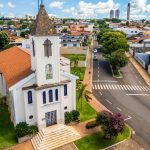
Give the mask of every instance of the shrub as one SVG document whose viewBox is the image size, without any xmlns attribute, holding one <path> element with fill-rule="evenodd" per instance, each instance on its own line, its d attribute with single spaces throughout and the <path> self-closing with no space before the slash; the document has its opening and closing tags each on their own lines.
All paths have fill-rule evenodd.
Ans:
<svg viewBox="0 0 150 150">
<path fill-rule="evenodd" d="M 15 131 L 17 136 L 19 137 L 23 137 L 24 136 L 33 134 L 38 132 L 38 130 L 36 126 L 30 126 L 25 122 L 20 122 L 20 123 L 16 125 Z"/>
<path fill-rule="evenodd" d="M 67 124 L 71 122 L 72 120 L 72 114 L 69 112 L 65 112 L 65 124 Z"/>
<path fill-rule="evenodd" d="M 71 113 L 72 117 L 72 121 L 76 121 L 79 120 L 80 113 L 78 112 L 80 111 L 72 110 Z"/>
<path fill-rule="evenodd" d="M 97 123 L 94 119 L 94 121 L 88 122 L 86 125 L 87 130 L 88 129 L 93 128 L 99 125 Z"/>
<path fill-rule="evenodd" d="M 97 124 L 101 125 L 102 124 L 107 124 L 109 122 L 111 113 L 107 111 L 102 111 L 102 112 L 97 114 L 96 120 Z"/>
<path fill-rule="evenodd" d="M 103 112 L 98 114 L 96 118 L 97 125 L 98 124 L 99 124 L 103 125 L 104 135 L 105 138 L 108 139 L 112 139 L 114 137 L 118 136 L 119 133 L 123 131 L 125 126 L 123 116 L 119 113 L 111 114 L 110 112 L 104 111 Z"/>
</svg>

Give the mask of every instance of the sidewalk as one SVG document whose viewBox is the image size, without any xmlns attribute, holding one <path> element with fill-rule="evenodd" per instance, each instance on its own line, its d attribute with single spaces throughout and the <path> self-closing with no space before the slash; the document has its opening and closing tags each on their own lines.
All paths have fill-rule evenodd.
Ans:
<svg viewBox="0 0 150 150">
<path fill-rule="evenodd" d="M 131 54 L 127 53 L 126 54 L 130 61 L 140 74 L 149 86 L 150 86 L 150 76 L 147 71 L 143 68 L 142 67 L 132 56 Z"/>
</svg>

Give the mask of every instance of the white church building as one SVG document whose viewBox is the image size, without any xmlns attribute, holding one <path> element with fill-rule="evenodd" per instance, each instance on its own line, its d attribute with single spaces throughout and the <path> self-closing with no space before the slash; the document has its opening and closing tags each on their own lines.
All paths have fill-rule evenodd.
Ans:
<svg viewBox="0 0 150 150">
<path fill-rule="evenodd" d="M 64 115 L 66 111 L 76 110 L 76 81 L 77 77 L 71 74 L 70 73 L 70 64 L 68 60 L 60 56 L 60 40 L 53 27 L 53 22 L 49 18 L 43 4 L 41 4 L 35 23 L 34 22 L 32 33 L 30 37 L 30 51 L 15 46 L 4 51 L 0 53 L 0 95 L 7 97 L 7 102 L 11 116 L 11 119 L 15 125 L 21 122 L 25 122 L 31 125 L 37 125 L 39 130 L 46 127 L 56 124 L 64 123 L 65 120 Z"/>
</svg>

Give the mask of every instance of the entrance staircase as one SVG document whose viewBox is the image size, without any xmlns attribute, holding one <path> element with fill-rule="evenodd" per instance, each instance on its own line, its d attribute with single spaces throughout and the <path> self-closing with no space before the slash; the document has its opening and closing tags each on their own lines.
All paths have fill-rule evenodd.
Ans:
<svg viewBox="0 0 150 150">
<path fill-rule="evenodd" d="M 52 150 L 62 146 L 73 142 L 81 138 L 80 134 L 73 128 L 71 126 L 67 126 L 62 124 L 58 124 L 60 125 L 56 125 L 46 128 L 42 129 L 36 136 L 31 139 L 32 144 L 35 150 Z"/>
</svg>

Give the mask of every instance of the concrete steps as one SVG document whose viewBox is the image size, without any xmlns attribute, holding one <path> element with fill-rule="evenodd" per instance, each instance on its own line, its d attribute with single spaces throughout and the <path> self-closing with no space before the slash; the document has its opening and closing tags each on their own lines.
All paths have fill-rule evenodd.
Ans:
<svg viewBox="0 0 150 150">
<path fill-rule="evenodd" d="M 81 138 L 80 134 L 74 129 L 72 127 L 63 125 L 61 124 L 57 125 L 55 125 L 41 130 L 35 137 L 31 139 L 31 141 L 35 150 L 50 150 L 55 149 L 62 146 L 73 142 Z"/>
</svg>

